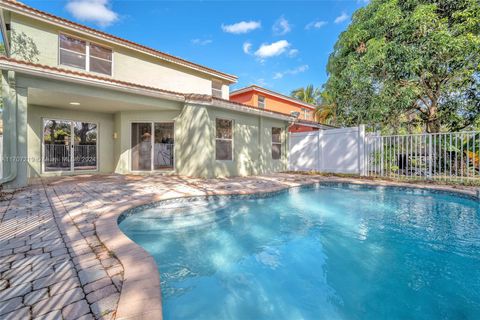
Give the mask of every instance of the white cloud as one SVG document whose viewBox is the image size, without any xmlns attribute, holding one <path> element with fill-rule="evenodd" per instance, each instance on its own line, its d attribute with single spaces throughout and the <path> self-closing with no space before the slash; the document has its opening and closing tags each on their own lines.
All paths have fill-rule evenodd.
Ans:
<svg viewBox="0 0 480 320">
<path fill-rule="evenodd" d="M 251 52 L 252 44 L 249 42 L 245 42 L 242 47 L 243 48 L 243 52 L 246 54 L 251 54 Z"/>
<path fill-rule="evenodd" d="M 306 31 L 307 30 L 314 29 L 319 29 L 326 25 L 328 23 L 325 21 L 313 21 L 311 22 L 305 26 Z"/>
<path fill-rule="evenodd" d="M 262 44 L 259 49 L 255 52 L 255 56 L 256 56 L 262 59 L 268 58 L 280 55 L 286 51 L 290 46 L 291 45 L 288 41 L 284 40 L 282 40 L 269 44 Z"/>
<path fill-rule="evenodd" d="M 111 9 L 109 4 L 109 0 L 70 0 L 66 6 L 66 10 L 71 14 L 77 19 L 83 21 L 88 21 L 93 22 L 97 24 L 102 27 L 108 26 L 112 24 L 118 20 L 118 14 Z"/>
<path fill-rule="evenodd" d="M 291 31 L 291 26 L 288 21 L 283 17 L 285 16 L 281 16 L 274 24 L 272 27 L 274 34 L 279 35 L 284 35 L 289 32 Z"/>
<path fill-rule="evenodd" d="M 343 12 L 342 13 L 342 14 L 335 19 L 334 22 L 334 23 L 338 24 L 343 22 L 349 19 L 349 15 L 347 13 Z"/>
<path fill-rule="evenodd" d="M 207 45 L 213 42 L 213 40 L 209 39 L 203 39 L 195 38 L 197 39 L 192 39 L 191 42 L 193 45 L 197 45 L 202 46 Z"/>
<path fill-rule="evenodd" d="M 298 49 L 290 49 L 288 52 L 288 56 L 290 57 L 294 57 L 298 55 L 299 51 Z"/>
<path fill-rule="evenodd" d="M 228 33 L 237 34 L 243 34 L 252 31 L 261 27 L 261 25 L 260 21 L 242 21 L 237 23 L 229 25 L 223 25 L 221 26 L 223 31 Z"/>
<path fill-rule="evenodd" d="M 268 83 L 264 80 L 266 79 L 260 78 L 258 80 L 257 78 L 255 82 L 258 86 L 263 87 L 268 86 Z"/>
<path fill-rule="evenodd" d="M 273 79 L 280 79 L 284 77 L 286 75 L 294 75 L 305 72 L 309 69 L 309 66 L 307 65 L 302 65 L 298 67 L 293 69 L 286 70 L 282 72 L 276 72 L 273 77 Z"/>
</svg>

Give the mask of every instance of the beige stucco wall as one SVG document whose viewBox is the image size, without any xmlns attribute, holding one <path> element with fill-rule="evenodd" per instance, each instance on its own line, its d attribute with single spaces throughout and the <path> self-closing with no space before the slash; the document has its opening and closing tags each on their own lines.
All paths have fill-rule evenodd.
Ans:
<svg viewBox="0 0 480 320">
<path fill-rule="evenodd" d="M 46 107 L 42 106 L 28 105 L 28 126 L 27 130 L 28 158 L 28 178 L 34 178 L 40 176 L 49 176 L 68 175 L 72 172 L 48 172 L 42 173 L 42 164 L 40 160 L 42 153 L 43 120 L 47 119 L 68 120 L 97 123 L 97 145 L 99 148 L 97 163 L 98 172 L 105 173 L 111 173 L 114 169 L 114 158 L 113 137 L 114 121 L 112 114 L 80 111 Z"/>
<path fill-rule="evenodd" d="M 34 41 L 39 52 L 37 58 L 39 63 L 54 66 L 59 66 L 58 50 L 59 46 L 58 34 L 62 32 L 112 48 L 113 52 L 113 73 L 112 77 L 116 79 L 155 87 L 176 92 L 187 93 L 208 94 L 212 94 L 212 81 L 214 77 L 200 72 L 179 66 L 139 52 L 110 43 L 99 41 L 91 37 L 66 30 L 60 28 L 49 24 L 13 13 L 11 16 L 11 29 L 19 34 L 24 33 Z M 229 95 L 229 87 L 226 81 L 222 87 L 222 94 L 223 98 L 228 99 Z M 64 68 L 78 69 L 66 66 L 60 66 Z"/>
<path fill-rule="evenodd" d="M 35 160 L 40 158 L 42 150 L 42 131 L 44 119 L 62 119 L 98 123 L 98 173 L 109 173 L 113 172 L 123 174 L 130 173 L 131 122 L 175 122 L 175 172 L 170 172 L 188 176 L 209 177 L 245 176 L 286 170 L 286 122 L 257 116 L 202 106 L 187 105 L 182 112 L 176 111 L 155 111 L 121 112 L 113 114 L 88 112 L 28 105 L 28 138 L 29 177 L 67 175 L 72 172 L 41 172 L 41 162 Z M 220 161 L 215 159 L 215 118 L 230 119 L 234 120 L 234 155 L 232 161 Z M 271 156 L 271 127 L 279 127 L 284 128 L 282 139 L 282 160 L 273 160 Z"/>
<path fill-rule="evenodd" d="M 176 121 L 176 141 L 179 145 L 176 160 L 176 168 L 178 173 L 182 175 L 208 177 L 245 176 L 272 172 L 283 171 L 287 169 L 287 154 L 286 150 L 287 136 L 286 132 L 287 122 L 218 108 L 198 105 L 186 105 Z M 215 118 L 230 119 L 234 120 L 233 161 L 220 161 L 215 159 Z M 278 127 L 283 128 L 282 143 L 282 159 L 273 161 L 271 154 L 271 127 Z"/>
<path fill-rule="evenodd" d="M 115 143 L 116 148 L 115 149 L 115 173 L 129 173 L 131 168 L 131 155 L 130 151 L 131 145 L 131 122 L 175 122 L 177 116 L 179 115 L 180 111 L 149 111 L 133 112 L 119 112 L 114 115 L 115 123 L 115 132 L 117 132 L 118 137 Z M 178 151 L 176 149 L 181 147 L 177 144 L 176 144 L 175 156 Z"/>
<path fill-rule="evenodd" d="M 35 178 L 39 176 L 64 175 L 73 174 L 69 172 L 42 173 L 42 147 L 43 119 L 50 119 L 94 122 L 98 124 L 98 173 L 130 173 L 131 122 L 175 122 L 175 173 L 182 175 L 204 177 L 245 176 L 287 170 L 286 135 L 287 122 L 212 106 L 188 104 L 147 97 L 98 88 L 22 75 L 16 75 L 17 106 L 25 105 L 25 125 L 17 120 L 19 149 L 24 150 L 28 160 L 26 168 L 19 167 L 19 177 Z M 215 161 L 215 118 L 233 119 L 234 123 L 234 161 Z M 284 129 L 282 152 L 282 160 L 272 160 L 271 155 L 271 127 L 280 127 Z M 38 90 L 48 93 L 54 103 L 59 103 L 57 97 L 61 93 L 67 96 L 66 100 L 62 102 L 63 107 L 35 103 Z M 88 96 L 79 107 L 69 105 L 68 95 Z M 123 102 L 122 108 L 132 106 L 129 111 L 113 111 L 118 102 Z M 147 104 L 151 109 L 142 110 Z"/>
</svg>

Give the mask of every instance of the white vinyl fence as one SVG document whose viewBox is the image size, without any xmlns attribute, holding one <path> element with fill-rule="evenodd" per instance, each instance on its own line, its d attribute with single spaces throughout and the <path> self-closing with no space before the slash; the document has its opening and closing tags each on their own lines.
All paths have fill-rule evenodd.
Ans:
<svg viewBox="0 0 480 320">
<path fill-rule="evenodd" d="M 351 128 L 323 130 L 314 132 L 290 134 L 290 143 L 289 164 L 290 170 L 299 171 L 316 171 L 336 173 L 347 173 L 399 179 L 409 179 L 463 181 L 480 181 L 480 132 L 467 132 L 424 134 L 398 135 L 381 136 L 375 133 L 364 134 L 364 126 Z"/>
<path fill-rule="evenodd" d="M 336 173 L 363 174 L 364 170 L 364 126 L 348 128 L 321 130 L 317 131 L 300 133 L 290 133 L 289 164 L 290 170 L 297 171 L 316 171 Z"/>
<path fill-rule="evenodd" d="M 479 159 L 480 143 L 480 132 L 460 132 L 454 133 L 419 134 L 405 135 L 380 136 L 373 133 L 366 136 L 365 150 L 366 164 L 366 175 L 372 176 L 389 177 L 399 179 L 418 179 L 459 181 L 480 179 L 480 163 Z"/>
</svg>

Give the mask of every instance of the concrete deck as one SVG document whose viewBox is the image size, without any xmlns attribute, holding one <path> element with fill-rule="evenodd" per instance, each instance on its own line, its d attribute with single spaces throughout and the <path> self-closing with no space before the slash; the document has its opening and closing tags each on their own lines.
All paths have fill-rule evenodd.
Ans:
<svg viewBox="0 0 480 320">
<path fill-rule="evenodd" d="M 116 220 L 121 213 L 132 207 L 159 200 L 198 195 L 227 194 L 244 194 L 275 191 L 291 187 L 322 181 L 334 181 L 364 184 L 411 186 L 461 192 L 472 195 L 477 191 L 473 188 L 394 183 L 385 181 L 292 174 L 274 174 L 276 175 L 239 178 L 206 180 L 171 176 L 125 176 L 111 175 L 79 176 L 40 181 L 32 186 L 4 196 L 0 204 L 0 319 L 161 319 L 161 300 L 159 276 L 153 258 L 124 235 L 118 228 Z"/>
</svg>

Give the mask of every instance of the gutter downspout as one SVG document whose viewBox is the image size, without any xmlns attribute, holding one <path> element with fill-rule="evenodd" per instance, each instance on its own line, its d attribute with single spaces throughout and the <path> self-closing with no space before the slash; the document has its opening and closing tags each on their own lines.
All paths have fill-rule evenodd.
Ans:
<svg viewBox="0 0 480 320">
<path fill-rule="evenodd" d="M 8 84 L 9 88 L 8 93 L 8 98 L 12 97 L 12 93 L 15 95 L 14 102 L 10 104 L 10 98 L 8 103 L 4 105 L 4 109 L 3 116 L 7 110 L 8 115 L 8 121 L 6 122 L 4 121 L 4 129 L 8 127 L 8 134 L 10 141 L 8 153 L 5 152 L 8 150 L 3 150 L 2 158 L 4 171 L 5 173 L 5 164 L 8 163 L 9 167 L 9 172 L 8 176 L 0 178 L 0 186 L 15 179 L 17 175 L 17 166 L 16 162 L 12 161 L 17 154 L 17 128 L 16 124 L 17 100 L 16 92 L 12 92 L 12 87 L 15 88 L 15 73 L 12 71 L 8 71 Z M 5 163 L 5 154 L 12 159 Z M 3 137 L 5 139 L 5 129 Z M 6 85 L 7 84 L 2 84 L 2 87 Z"/>
</svg>

